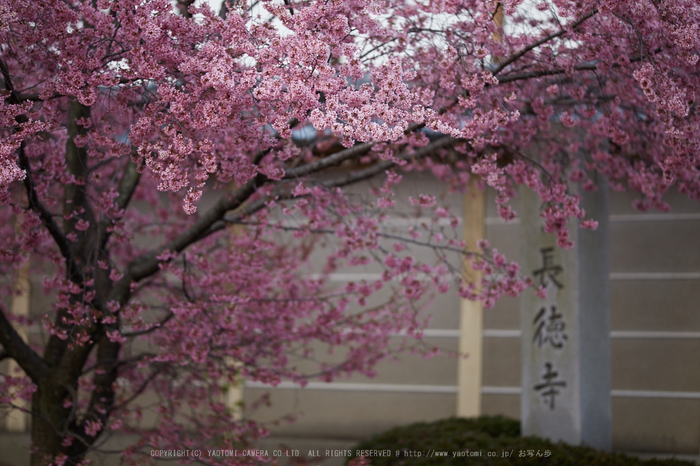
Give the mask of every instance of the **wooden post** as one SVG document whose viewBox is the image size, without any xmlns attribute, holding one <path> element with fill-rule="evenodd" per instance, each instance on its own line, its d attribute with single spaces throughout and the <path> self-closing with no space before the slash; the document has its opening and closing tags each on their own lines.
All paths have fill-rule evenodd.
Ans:
<svg viewBox="0 0 700 466">
<path fill-rule="evenodd" d="M 459 352 L 461 356 L 458 362 L 458 383 L 457 416 L 464 417 L 472 417 L 480 415 L 481 411 L 483 316 L 483 310 L 481 302 L 461 299 Z M 464 211 L 463 228 L 467 251 L 477 251 L 477 241 L 485 237 L 485 201 L 484 190 L 477 186 L 473 176 L 468 190 L 464 197 Z M 480 272 L 473 270 L 469 265 L 469 261 L 465 260 L 463 265 L 465 278 L 470 282 L 478 282 L 481 277 Z"/>
<path fill-rule="evenodd" d="M 244 388 L 244 379 L 240 376 L 236 376 L 233 385 L 226 380 L 222 381 L 226 387 L 226 391 L 224 397 L 224 402 L 227 408 L 233 413 L 233 417 L 239 421 L 242 417 L 242 404 L 244 396 L 243 392 Z M 229 238 L 227 247 L 231 248 L 235 247 L 231 240 L 243 232 L 243 225 L 231 225 L 225 230 Z M 243 364 L 230 357 L 225 357 L 226 366 L 233 371 L 237 371 Z M 236 187 L 234 182 L 229 185 L 230 191 L 235 191 Z"/>
<path fill-rule="evenodd" d="M 25 317 L 29 317 L 30 311 L 30 297 L 31 289 L 29 277 L 30 263 L 28 259 L 19 269 L 17 278 L 15 284 L 15 292 L 11 300 L 10 311 L 11 315 Z M 7 431 L 14 432 L 26 432 L 28 429 L 28 414 L 16 409 L 9 412 L 5 419 L 5 426 Z M 8 375 L 13 376 L 18 376 L 22 372 L 17 363 L 11 359 L 8 365 Z M 18 334 L 25 342 L 28 341 L 28 329 L 24 326 L 17 326 L 16 329 Z M 24 400 L 17 400 L 13 403 L 21 408 L 28 409 L 28 403 Z"/>
<path fill-rule="evenodd" d="M 479 302 L 465 299 L 461 299 L 459 352 L 461 356 L 458 363 L 458 386 L 457 415 L 461 417 L 474 417 L 481 415 L 481 404 L 483 328 L 483 305 Z M 467 192 L 464 197 L 464 237 L 467 251 L 477 251 L 477 241 L 485 237 L 485 197 L 484 190 L 477 187 L 476 178 L 472 175 Z M 472 269 L 466 260 L 463 267 L 464 275 L 468 282 L 478 282 L 481 278 L 481 273 Z M 503 8 L 501 3 L 497 1 L 494 20 L 501 29 L 504 23 Z M 493 37 L 498 41 L 502 39 L 500 32 Z M 498 61 L 497 57 L 493 57 L 494 61 Z"/>
<path fill-rule="evenodd" d="M 226 391 L 224 396 L 225 400 L 224 401 L 226 406 L 233 414 L 234 419 L 240 420 L 242 416 L 243 386 L 244 382 L 242 377 L 236 376 L 233 385 L 226 381 L 223 382 L 226 387 Z M 230 357 L 225 357 L 226 365 L 232 369 L 230 370 L 237 370 L 241 367 L 241 363 Z"/>
</svg>

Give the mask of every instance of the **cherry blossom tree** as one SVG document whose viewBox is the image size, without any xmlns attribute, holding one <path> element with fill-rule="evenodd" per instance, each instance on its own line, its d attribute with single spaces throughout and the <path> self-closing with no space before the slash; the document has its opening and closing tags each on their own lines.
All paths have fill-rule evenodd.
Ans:
<svg viewBox="0 0 700 466">
<path fill-rule="evenodd" d="M 484 244 L 479 251 L 463 251 L 463 242 L 439 229 L 440 220 L 454 228 L 459 220 L 434 197 L 426 193 L 409 201 L 436 222 L 428 229 L 391 233 L 379 227 L 396 202 L 395 186 L 408 171 L 425 171 L 456 191 L 465 189 L 472 173 L 496 190 L 500 215 L 508 221 L 516 215 L 509 204 L 521 184 L 539 193 L 547 231 L 557 234 L 560 247 L 572 247 L 566 225 L 572 221 L 594 229 L 571 185 L 594 191 L 602 174 L 614 189 L 639 191 L 638 209 L 669 209 L 662 196 L 671 188 L 699 200 L 698 117 L 700 8 L 695 0 L 545 0 L 538 2 L 477 0 L 398 1 L 381 0 L 227 1 L 217 13 L 205 4 L 159 0 L 1 0 L 0 5 L 2 96 L 0 158 L 0 273 L 3 299 L 0 303 L 0 359 L 14 359 L 23 372 L 2 377 L 0 399 L 4 410 L 23 409 L 32 415 L 32 464 L 78 464 L 112 432 L 140 433 L 142 438 L 124 453 L 125 459 L 141 465 L 152 449 L 209 445 L 236 449 L 265 430 L 236 416 L 223 401 L 223 393 L 242 378 L 273 384 L 289 379 L 302 385 L 312 376 L 329 381 L 349 373 L 372 374 L 375 363 L 391 354 L 389 342 L 398 332 L 418 339 L 426 323 L 416 304 L 429 293 L 453 290 L 491 306 L 501 295 L 517 295 L 532 282 L 519 276 L 518 266 Z M 7 309 L 17 271 L 28 263 L 52 303 L 29 318 L 13 315 Z M 381 266 L 382 278 L 333 287 L 327 275 L 340 268 L 369 265 Z M 323 237 L 336 241 L 321 270 L 311 271 L 309 257 Z M 459 273 L 462 252 L 483 275 L 481 282 L 469 284 Z M 375 179 L 370 199 L 348 195 L 344 187 Z M 436 252 L 433 263 L 416 261 L 406 248 L 427 247 Z M 139 421 L 145 408 L 158 415 L 158 430 L 147 430 Z M 390 300 L 370 307 L 369 300 L 382 288 L 395 290 Z M 18 326 L 29 326 L 41 334 L 25 343 Z M 158 397 L 146 408 L 138 397 L 150 391 Z M 326 358 L 327 349 L 336 347 L 341 356 Z"/>
</svg>

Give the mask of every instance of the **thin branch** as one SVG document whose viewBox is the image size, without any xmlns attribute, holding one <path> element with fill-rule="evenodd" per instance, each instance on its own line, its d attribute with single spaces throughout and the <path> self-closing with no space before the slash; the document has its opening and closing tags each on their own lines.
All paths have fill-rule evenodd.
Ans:
<svg viewBox="0 0 700 466">
<path fill-rule="evenodd" d="M 171 310 L 163 319 L 156 323 L 155 323 L 150 327 L 146 329 L 138 331 L 130 332 L 120 332 L 123 337 L 128 338 L 144 335 L 151 333 L 154 331 L 159 329 L 175 316 Z"/>
<path fill-rule="evenodd" d="M 126 399 L 121 403 L 112 407 L 111 412 L 117 411 L 128 405 L 130 403 L 143 393 L 150 383 L 156 376 L 160 374 L 161 370 L 156 370 L 148 377 L 132 395 L 132 396 Z"/>
<path fill-rule="evenodd" d="M 625 23 L 629 24 L 634 31 L 637 37 L 639 44 L 639 52 L 641 57 L 642 53 L 645 57 L 646 55 L 647 60 L 651 62 L 653 61 L 652 57 L 650 56 L 642 35 L 634 23 L 629 19 L 624 16 L 612 12 L 613 15 Z"/>
<path fill-rule="evenodd" d="M 278 201 L 290 199 L 294 197 L 288 188 L 278 188 L 267 197 L 259 199 L 247 204 L 235 212 L 233 219 L 242 219 L 254 214 L 264 208 L 272 198 Z M 198 240 L 200 240 L 226 227 L 227 223 L 222 217 L 211 225 L 207 230 L 203 232 Z"/>
<path fill-rule="evenodd" d="M 593 16 L 598 13 L 598 9 L 594 9 L 574 22 L 556 32 L 546 36 L 543 38 L 525 47 L 499 64 L 499 66 L 491 73 L 495 76 L 508 66 L 522 57 L 529 52 L 543 44 L 563 35 L 570 29 L 574 29 Z"/>
<path fill-rule="evenodd" d="M 415 239 L 389 233 L 375 231 L 374 234 L 381 238 L 394 240 L 432 249 L 453 252 L 469 256 L 477 256 L 485 258 L 483 254 L 464 250 L 464 249 L 446 245 L 432 244 L 430 242 L 420 241 Z M 265 224 L 256 222 L 234 221 L 225 219 L 226 222 L 232 224 L 256 226 L 263 226 L 284 231 L 298 231 L 312 234 L 327 235 L 335 235 L 336 231 L 332 229 L 314 229 L 278 224 Z M 309 298 L 317 300 L 319 298 Z"/>
<path fill-rule="evenodd" d="M 17 97 L 19 102 L 44 102 L 48 100 L 56 99 L 64 96 L 56 92 L 47 98 L 40 98 L 39 94 L 33 93 L 17 93 Z"/>
<path fill-rule="evenodd" d="M 140 362 L 143 358 L 148 357 L 155 357 L 158 355 L 155 353 L 141 353 L 136 356 L 125 358 L 121 358 L 117 360 L 113 361 L 99 361 L 85 368 L 81 374 L 81 377 L 86 375 L 91 372 L 96 370 L 100 365 L 104 365 L 105 363 L 109 363 L 118 368 L 124 367 L 134 363 Z"/>
<path fill-rule="evenodd" d="M 117 190 L 118 194 L 115 203 L 118 209 L 125 209 L 128 205 L 135 190 L 138 185 L 140 178 L 140 174 L 137 169 L 136 165 L 132 160 L 128 160 L 121 177 Z M 100 230 L 101 245 L 100 249 L 104 249 L 108 240 L 111 235 L 107 230 L 112 223 L 111 219 L 105 218 L 101 221 Z"/>
</svg>

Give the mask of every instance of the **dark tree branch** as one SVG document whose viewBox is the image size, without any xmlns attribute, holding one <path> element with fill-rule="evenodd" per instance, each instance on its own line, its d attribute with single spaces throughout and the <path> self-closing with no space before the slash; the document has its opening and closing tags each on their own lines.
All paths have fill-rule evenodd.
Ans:
<svg viewBox="0 0 700 466">
<path fill-rule="evenodd" d="M 137 282 L 157 272 L 159 261 L 156 256 L 167 250 L 179 253 L 190 245 L 206 236 L 209 229 L 215 222 L 220 221 L 227 212 L 238 208 L 246 202 L 258 189 L 269 181 L 266 176 L 259 174 L 239 188 L 233 195 L 224 197 L 211 208 L 189 228 L 172 241 L 132 261 L 127 268 L 127 273 L 113 288 L 109 298 L 123 304 L 130 293 L 129 287 L 131 282 Z M 258 165 L 271 149 L 257 151 L 253 157 L 253 164 Z M 288 123 L 290 128 L 298 125 L 298 119 L 292 118 Z"/>
<path fill-rule="evenodd" d="M 345 160 L 364 155 L 370 151 L 376 144 L 376 142 L 365 143 L 357 144 L 352 147 L 342 150 L 331 155 L 299 167 L 292 169 L 286 169 L 284 179 L 294 179 L 318 172 L 327 168 L 341 164 Z M 413 123 L 403 133 L 408 134 L 424 127 L 424 123 L 417 124 Z"/>
<path fill-rule="evenodd" d="M 271 199 L 283 200 L 290 199 L 294 197 L 289 189 L 285 188 L 279 188 L 272 193 L 269 197 L 263 199 L 259 199 L 251 203 L 247 204 L 227 218 L 214 223 L 201 237 L 205 237 L 218 231 L 224 228 L 230 223 L 237 223 L 264 208 Z M 371 166 L 344 176 L 320 183 L 323 187 L 339 187 L 365 180 L 378 175 L 395 166 L 395 162 L 389 160 L 378 162 Z M 443 149 L 461 141 L 453 138 L 444 136 L 416 150 L 413 153 L 401 155 L 398 159 L 405 160 L 416 160 L 432 154 L 437 150 Z"/>
<path fill-rule="evenodd" d="M 34 382 L 38 384 L 42 382 L 47 377 L 49 369 L 48 365 L 21 337 L 7 319 L 3 310 L 0 308 L 0 342 L 4 349 L 5 356 L 14 359 L 30 378 Z"/>
<path fill-rule="evenodd" d="M 264 175 L 258 175 L 242 186 L 232 195 L 224 197 L 205 213 L 190 227 L 173 240 L 153 251 L 132 261 L 127 268 L 127 272 L 120 282 L 139 281 L 151 275 L 159 270 L 158 265 L 160 261 L 155 257 L 166 250 L 179 253 L 193 243 L 201 238 L 203 233 L 209 229 L 211 225 L 222 218 L 226 212 L 239 208 L 248 199 L 268 180 Z"/>
<path fill-rule="evenodd" d="M 72 99 L 68 104 L 67 138 L 65 149 L 66 170 L 74 177 L 74 182 L 64 185 L 64 215 L 68 215 L 64 221 L 64 229 L 77 237 L 69 247 L 75 266 L 68 271 L 68 279 L 82 286 L 84 293 L 88 292 L 88 287 L 84 286 L 85 279 L 83 266 L 89 265 L 91 256 L 99 245 L 97 235 L 99 227 L 96 221 L 87 196 L 88 162 L 87 149 L 75 143 L 76 139 L 87 135 L 88 131 L 79 120 L 89 118 L 91 109 Z M 79 376 L 81 369 L 94 345 L 92 342 L 81 345 L 70 345 L 70 339 L 62 339 L 56 334 L 52 334 L 45 347 L 44 358 L 51 367 L 58 367 L 59 386 L 71 386 Z M 93 336 L 100 327 L 95 321 L 85 325 L 73 325 L 64 323 L 72 321 L 68 316 L 67 309 L 59 309 L 56 315 L 55 322 L 58 327 L 74 334 L 86 333 Z M 103 310 L 99 300 L 104 296 L 97 296 L 89 303 L 94 309 Z M 83 219 L 88 221 L 90 226 L 87 230 L 77 229 L 77 223 Z M 73 300 L 82 299 L 78 296 L 73 296 Z"/>
<path fill-rule="evenodd" d="M 128 205 L 140 179 L 140 173 L 138 172 L 136 164 L 131 160 L 129 160 L 122 175 L 118 188 L 119 195 L 115 202 L 119 209 L 125 209 Z"/>
<path fill-rule="evenodd" d="M 189 19 L 192 18 L 192 15 L 190 11 L 189 12 L 189 7 L 195 3 L 195 0 L 179 0 L 175 3 L 179 11 L 182 16 Z"/>
<path fill-rule="evenodd" d="M 536 70 L 528 72 L 518 73 L 507 75 L 499 79 L 499 84 L 503 84 L 516 81 L 534 78 L 564 74 L 569 71 L 566 69 L 554 69 L 552 70 Z M 575 65 L 572 69 L 575 71 L 596 71 L 598 68 L 598 62 L 594 62 L 592 63 L 584 63 L 579 65 Z M 629 59 L 629 63 L 635 63 L 643 60 L 645 58 L 641 55 L 637 55 Z M 618 62 L 611 65 L 612 68 L 620 68 L 621 66 Z M 658 48 L 653 51 L 654 54 L 660 53 L 662 49 Z"/>
<path fill-rule="evenodd" d="M 356 144 L 352 147 L 342 150 L 331 155 L 293 169 L 286 169 L 284 179 L 295 179 L 323 170 L 330 167 L 339 165 L 344 161 L 357 156 L 362 156 L 369 152 L 376 143 L 374 142 Z"/>
<path fill-rule="evenodd" d="M 523 80 L 548 76 L 552 76 L 561 74 L 565 74 L 568 70 L 564 69 L 551 69 L 549 70 L 542 70 L 513 74 L 499 78 L 499 84 L 503 84 Z M 593 71 L 597 69 L 597 63 L 590 63 L 586 64 L 573 66 L 573 70 L 580 71 Z"/>
<path fill-rule="evenodd" d="M 322 183 L 325 187 L 341 187 L 371 178 L 395 166 L 395 162 L 390 160 L 385 160 L 377 163 L 371 166 Z M 413 153 L 400 155 L 399 160 L 416 160 L 432 154 L 437 150 L 443 149 L 461 141 L 450 137 L 444 136 L 422 147 L 417 149 Z"/>
<path fill-rule="evenodd" d="M 82 274 L 75 260 L 70 243 L 60 226 L 54 220 L 54 216 L 43 204 L 39 199 L 35 189 L 29 160 L 25 153 L 24 141 L 20 144 L 19 153 L 19 167 L 26 172 L 24 184 L 28 199 L 30 209 L 37 213 L 43 224 L 53 238 L 66 262 L 67 276 L 73 281 L 77 283 L 82 283 Z"/>
<path fill-rule="evenodd" d="M 254 214 L 264 208 L 271 199 L 282 200 L 290 199 L 294 197 L 291 193 L 290 189 L 279 187 L 267 197 L 256 200 L 247 204 L 235 212 L 231 218 L 232 222 L 225 221 L 223 216 L 215 222 L 205 231 L 201 235 L 198 239 L 202 239 L 226 227 L 227 223 L 234 223 L 238 220 L 242 219 Z"/>
<path fill-rule="evenodd" d="M 21 169 L 25 171 L 26 175 L 24 180 L 24 184 L 28 199 L 30 209 L 38 214 L 43 224 L 51 234 L 66 262 L 68 274 L 71 279 L 80 277 L 77 266 L 72 253 L 70 244 L 64 233 L 53 218 L 53 214 L 41 203 L 35 190 L 30 163 L 25 151 L 25 143 L 22 141 L 19 148 L 18 164 Z M 12 104 L 20 104 L 20 99 L 14 88 L 13 82 L 7 64 L 0 58 L 0 71 L 3 77 L 5 87 L 9 92 L 7 99 Z M 25 115 L 19 115 L 16 119 L 18 126 L 29 121 Z"/>
<path fill-rule="evenodd" d="M 223 0 L 218 14 L 219 17 L 225 20 L 227 16 L 229 11 L 228 4 L 228 0 Z"/>
<path fill-rule="evenodd" d="M 0 341 L 11 356 L 37 385 L 42 385 L 48 376 L 50 368 L 60 362 L 63 369 L 68 369 L 53 374 L 59 375 L 58 386 L 71 386 L 72 382 L 80 375 L 80 370 L 93 345 L 86 345 L 78 350 L 66 353 L 67 342 L 52 334 L 46 346 L 44 359 L 34 352 L 19 336 L 3 314 L 0 317 Z M 27 194 L 30 208 L 38 214 L 44 226 L 52 236 L 65 260 L 67 277 L 72 281 L 82 285 L 84 281 L 82 271 L 78 265 L 73 248 L 60 227 L 55 223 L 52 215 L 39 200 L 33 182 L 30 163 L 25 151 L 25 142 L 21 141 L 19 152 L 19 165 L 26 173 L 24 184 Z M 71 121 L 74 126 L 77 115 L 73 115 L 69 122 L 69 140 L 66 157 L 77 150 L 78 155 L 85 155 L 74 160 L 68 160 L 69 170 L 74 169 L 80 172 L 87 169 L 85 158 L 87 154 L 72 143 L 72 138 L 76 133 L 71 136 Z M 6 62 L 0 60 L 0 67 L 6 88 L 10 91 L 9 101 L 15 104 L 19 102 Z M 75 194 L 68 188 L 67 193 L 75 195 L 68 197 L 82 205 L 86 203 L 84 186 L 79 186 Z M 16 118 L 18 125 L 29 120 L 24 114 Z M 64 313 L 58 312 L 57 322 L 61 322 Z M 76 361 L 80 364 L 76 368 Z"/>
<path fill-rule="evenodd" d="M 89 118 L 90 114 L 90 108 L 83 105 L 77 101 L 73 100 L 68 103 L 68 121 L 67 128 L 68 138 L 66 144 L 65 155 L 66 167 L 69 174 L 73 175 L 75 181 L 64 186 L 64 214 L 70 214 L 81 207 L 85 210 L 84 217 L 94 228 L 95 222 L 91 207 L 87 201 L 88 156 L 87 149 L 83 146 L 78 146 L 75 141 L 77 138 L 87 136 L 88 130 L 77 120 Z M 81 218 L 74 215 L 64 222 L 65 231 L 77 233 L 78 239 L 75 244 L 80 246 L 75 259 L 84 261 L 85 248 L 89 247 L 87 239 L 89 231 L 82 232 L 74 227 Z"/>
<path fill-rule="evenodd" d="M 131 282 L 137 282 L 157 272 L 160 261 L 155 257 L 167 250 L 179 253 L 193 243 L 224 227 L 223 217 L 227 212 L 240 208 L 260 187 L 270 181 L 266 176 L 259 174 L 239 188 L 233 195 L 224 197 L 211 208 L 189 228 L 172 241 L 132 261 L 127 268 L 127 272 L 113 289 L 109 298 L 121 303 L 130 294 L 129 287 Z M 343 161 L 369 151 L 375 143 L 365 143 L 345 150 L 307 165 L 293 169 L 285 174 L 285 179 L 294 178 L 317 172 L 329 167 L 337 165 Z M 241 211 L 242 216 L 249 215 L 261 209 L 268 200 L 263 199 L 247 205 Z M 292 196 L 287 188 L 274 191 L 276 196 L 287 197 Z M 259 163 L 269 151 L 259 151 L 254 158 L 254 163 Z M 423 123 L 410 125 L 405 134 L 424 127 Z M 297 124 L 297 120 L 293 119 L 289 123 L 291 128 Z"/>
<path fill-rule="evenodd" d="M 98 420 L 102 426 L 100 432 L 106 428 L 106 422 L 114 407 L 115 399 L 114 384 L 118 375 L 118 365 L 114 361 L 118 360 L 121 343 L 110 341 L 108 337 L 103 334 L 99 342 L 97 351 L 98 367 L 101 371 L 96 371 L 94 377 L 95 388 L 93 389 L 87 413 L 81 425 L 74 425 L 73 430 L 83 436 L 87 437 L 86 430 L 86 422 Z M 69 456 L 81 456 L 93 442 L 88 444 L 74 443 L 69 449 Z M 94 438 L 99 437 L 99 432 Z M 84 366 L 80 365 L 80 369 Z"/>
</svg>

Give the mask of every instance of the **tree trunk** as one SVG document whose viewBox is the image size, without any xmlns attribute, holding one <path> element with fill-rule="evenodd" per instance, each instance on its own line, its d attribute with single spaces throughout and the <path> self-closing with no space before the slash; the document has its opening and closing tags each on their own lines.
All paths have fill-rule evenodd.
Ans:
<svg viewBox="0 0 700 466">
<path fill-rule="evenodd" d="M 31 466 L 44 466 L 52 462 L 55 457 L 66 452 L 67 448 L 61 444 L 66 437 L 67 429 L 72 409 L 71 405 L 65 409 L 63 405 L 67 399 L 73 399 L 65 388 L 57 387 L 55 383 L 49 381 L 44 384 L 40 385 L 32 397 L 32 410 L 33 414 L 31 426 Z M 71 458 L 64 464 L 69 465 L 77 464 L 82 458 L 82 454 L 77 458 Z"/>
</svg>

